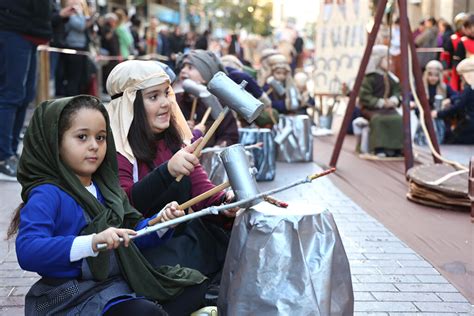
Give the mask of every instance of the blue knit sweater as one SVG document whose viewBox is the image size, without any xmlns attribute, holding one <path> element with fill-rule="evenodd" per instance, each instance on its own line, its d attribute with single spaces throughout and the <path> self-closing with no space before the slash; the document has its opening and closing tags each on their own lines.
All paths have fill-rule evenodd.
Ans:
<svg viewBox="0 0 474 316">
<path fill-rule="evenodd" d="M 80 235 L 83 228 L 87 225 L 82 207 L 68 194 L 55 185 L 49 184 L 44 184 L 36 187 L 31 191 L 27 202 L 21 210 L 19 231 L 16 241 L 16 250 L 18 261 L 22 269 L 35 272 L 45 277 L 58 278 L 78 278 L 81 274 L 82 260 L 70 262 L 70 253 L 72 244 L 76 236 Z M 160 239 L 155 233 L 134 240 L 134 243 L 140 248 L 152 247 L 162 243 L 172 236 L 173 229 L 169 229 Z M 139 222 L 135 230 L 139 230 L 148 224 L 149 218 Z M 103 203 L 103 198 L 97 187 L 98 200 Z"/>
</svg>

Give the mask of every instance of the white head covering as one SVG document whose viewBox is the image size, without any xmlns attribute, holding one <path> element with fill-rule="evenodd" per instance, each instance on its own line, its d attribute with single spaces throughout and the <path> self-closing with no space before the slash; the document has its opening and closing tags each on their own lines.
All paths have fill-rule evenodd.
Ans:
<svg viewBox="0 0 474 316">
<path fill-rule="evenodd" d="M 474 57 L 470 57 L 461 61 L 456 68 L 457 72 L 462 75 L 467 83 L 473 87 L 474 85 Z"/>
<path fill-rule="evenodd" d="M 423 81 L 424 85 L 427 95 L 429 95 L 428 90 L 428 73 L 436 73 L 438 77 L 438 82 L 436 90 L 436 94 L 442 95 L 443 97 L 447 97 L 446 90 L 446 85 L 443 81 L 443 66 L 440 61 L 436 60 L 431 60 L 426 64 L 424 73 L 423 74 Z"/>
<path fill-rule="evenodd" d="M 370 57 L 365 73 L 366 74 L 372 73 L 374 72 L 381 71 L 383 70 L 379 67 L 381 62 L 383 58 L 387 56 L 388 51 L 388 47 L 385 45 L 374 45 Z"/>
<path fill-rule="evenodd" d="M 108 77 L 106 85 L 107 91 L 112 97 L 112 101 L 107 106 L 111 126 L 117 151 L 127 158 L 132 164 L 136 161 L 128 139 L 128 135 L 134 116 L 134 111 L 133 106 L 137 91 L 165 83 L 170 83 L 170 79 L 166 73 L 157 62 L 153 61 L 128 60 L 119 64 L 113 69 Z M 171 101 L 172 105 L 171 107 L 172 115 L 184 141 L 188 143 L 193 136 L 178 105 L 173 91 L 170 85 L 170 92 L 168 97 Z"/>
</svg>

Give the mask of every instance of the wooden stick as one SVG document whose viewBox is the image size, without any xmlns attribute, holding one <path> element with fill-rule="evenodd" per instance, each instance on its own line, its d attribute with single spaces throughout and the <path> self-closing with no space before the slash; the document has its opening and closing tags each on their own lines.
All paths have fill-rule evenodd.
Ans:
<svg viewBox="0 0 474 316">
<path fill-rule="evenodd" d="M 222 111 L 214 122 L 209 129 L 200 143 L 195 150 L 193 154 L 197 157 L 199 157 L 201 152 L 201 151 L 213 135 L 218 127 L 225 117 L 226 114 L 228 113 L 229 109 L 228 107 L 225 107 L 223 111 Z M 176 179 L 177 182 L 180 182 L 183 177 L 183 175 L 179 175 Z"/>
<path fill-rule="evenodd" d="M 231 182 L 227 181 L 197 196 L 178 206 L 178 210 L 184 210 L 208 198 L 229 187 L 230 187 L 230 183 Z M 152 226 L 160 222 L 162 218 L 161 213 L 160 215 L 149 221 L 148 226 Z"/>
<path fill-rule="evenodd" d="M 212 110 L 210 107 L 208 108 L 207 109 L 200 123 L 201 124 L 205 125 L 210 114 Z"/>
<path fill-rule="evenodd" d="M 194 120 L 194 118 L 196 110 L 198 98 L 196 96 L 193 101 L 189 120 Z"/>
</svg>

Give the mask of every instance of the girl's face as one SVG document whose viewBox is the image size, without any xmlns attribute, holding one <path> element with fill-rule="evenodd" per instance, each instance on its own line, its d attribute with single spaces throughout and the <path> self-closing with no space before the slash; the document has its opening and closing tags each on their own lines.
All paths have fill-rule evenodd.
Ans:
<svg viewBox="0 0 474 316">
<path fill-rule="evenodd" d="M 281 82 L 284 82 L 286 78 L 287 74 L 287 70 L 286 70 L 282 68 L 279 68 L 273 71 L 273 75 L 275 79 Z"/>
<path fill-rule="evenodd" d="M 180 80 L 189 79 L 201 84 L 205 84 L 205 81 L 198 70 L 192 65 L 188 63 L 185 62 L 184 65 L 179 74 Z"/>
<path fill-rule="evenodd" d="M 435 85 L 439 83 L 439 75 L 438 73 L 433 71 L 429 71 L 427 75 L 427 78 L 428 84 L 433 85 Z"/>
<path fill-rule="evenodd" d="M 74 173 L 78 176 L 84 186 L 90 186 L 92 176 L 102 163 L 105 157 L 107 144 L 106 143 L 106 122 L 103 114 L 99 111 L 94 109 L 82 108 L 72 115 L 70 124 L 70 128 L 65 131 L 61 139 L 59 150 L 60 156 L 63 162 L 72 169 Z"/>
<path fill-rule="evenodd" d="M 147 88 L 142 90 L 143 101 L 148 123 L 149 123 L 150 127 L 154 133 L 161 133 L 169 127 L 171 115 L 171 103 L 168 97 L 169 93 L 170 87 L 168 83 L 164 83 L 162 84 Z"/>
</svg>

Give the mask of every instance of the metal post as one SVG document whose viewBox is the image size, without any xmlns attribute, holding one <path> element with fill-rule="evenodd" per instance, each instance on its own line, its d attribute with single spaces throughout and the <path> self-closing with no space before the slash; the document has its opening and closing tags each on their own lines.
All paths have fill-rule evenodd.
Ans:
<svg viewBox="0 0 474 316">
<path fill-rule="evenodd" d="M 336 167 L 337 162 L 342 146 L 344 138 L 347 132 L 355 106 L 355 102 L 360 90 L 362 82 L 372 49 L 375 43 L 376 37 L 381 24 L 387 0 L 381 0 L 378 4 L 373 27 L 368 39 L 364 54 L 361 63 L 349 101 L 341 127 L 338 136 L 331 158 L 329 165 L 332 167 Z"/>
</svg>

